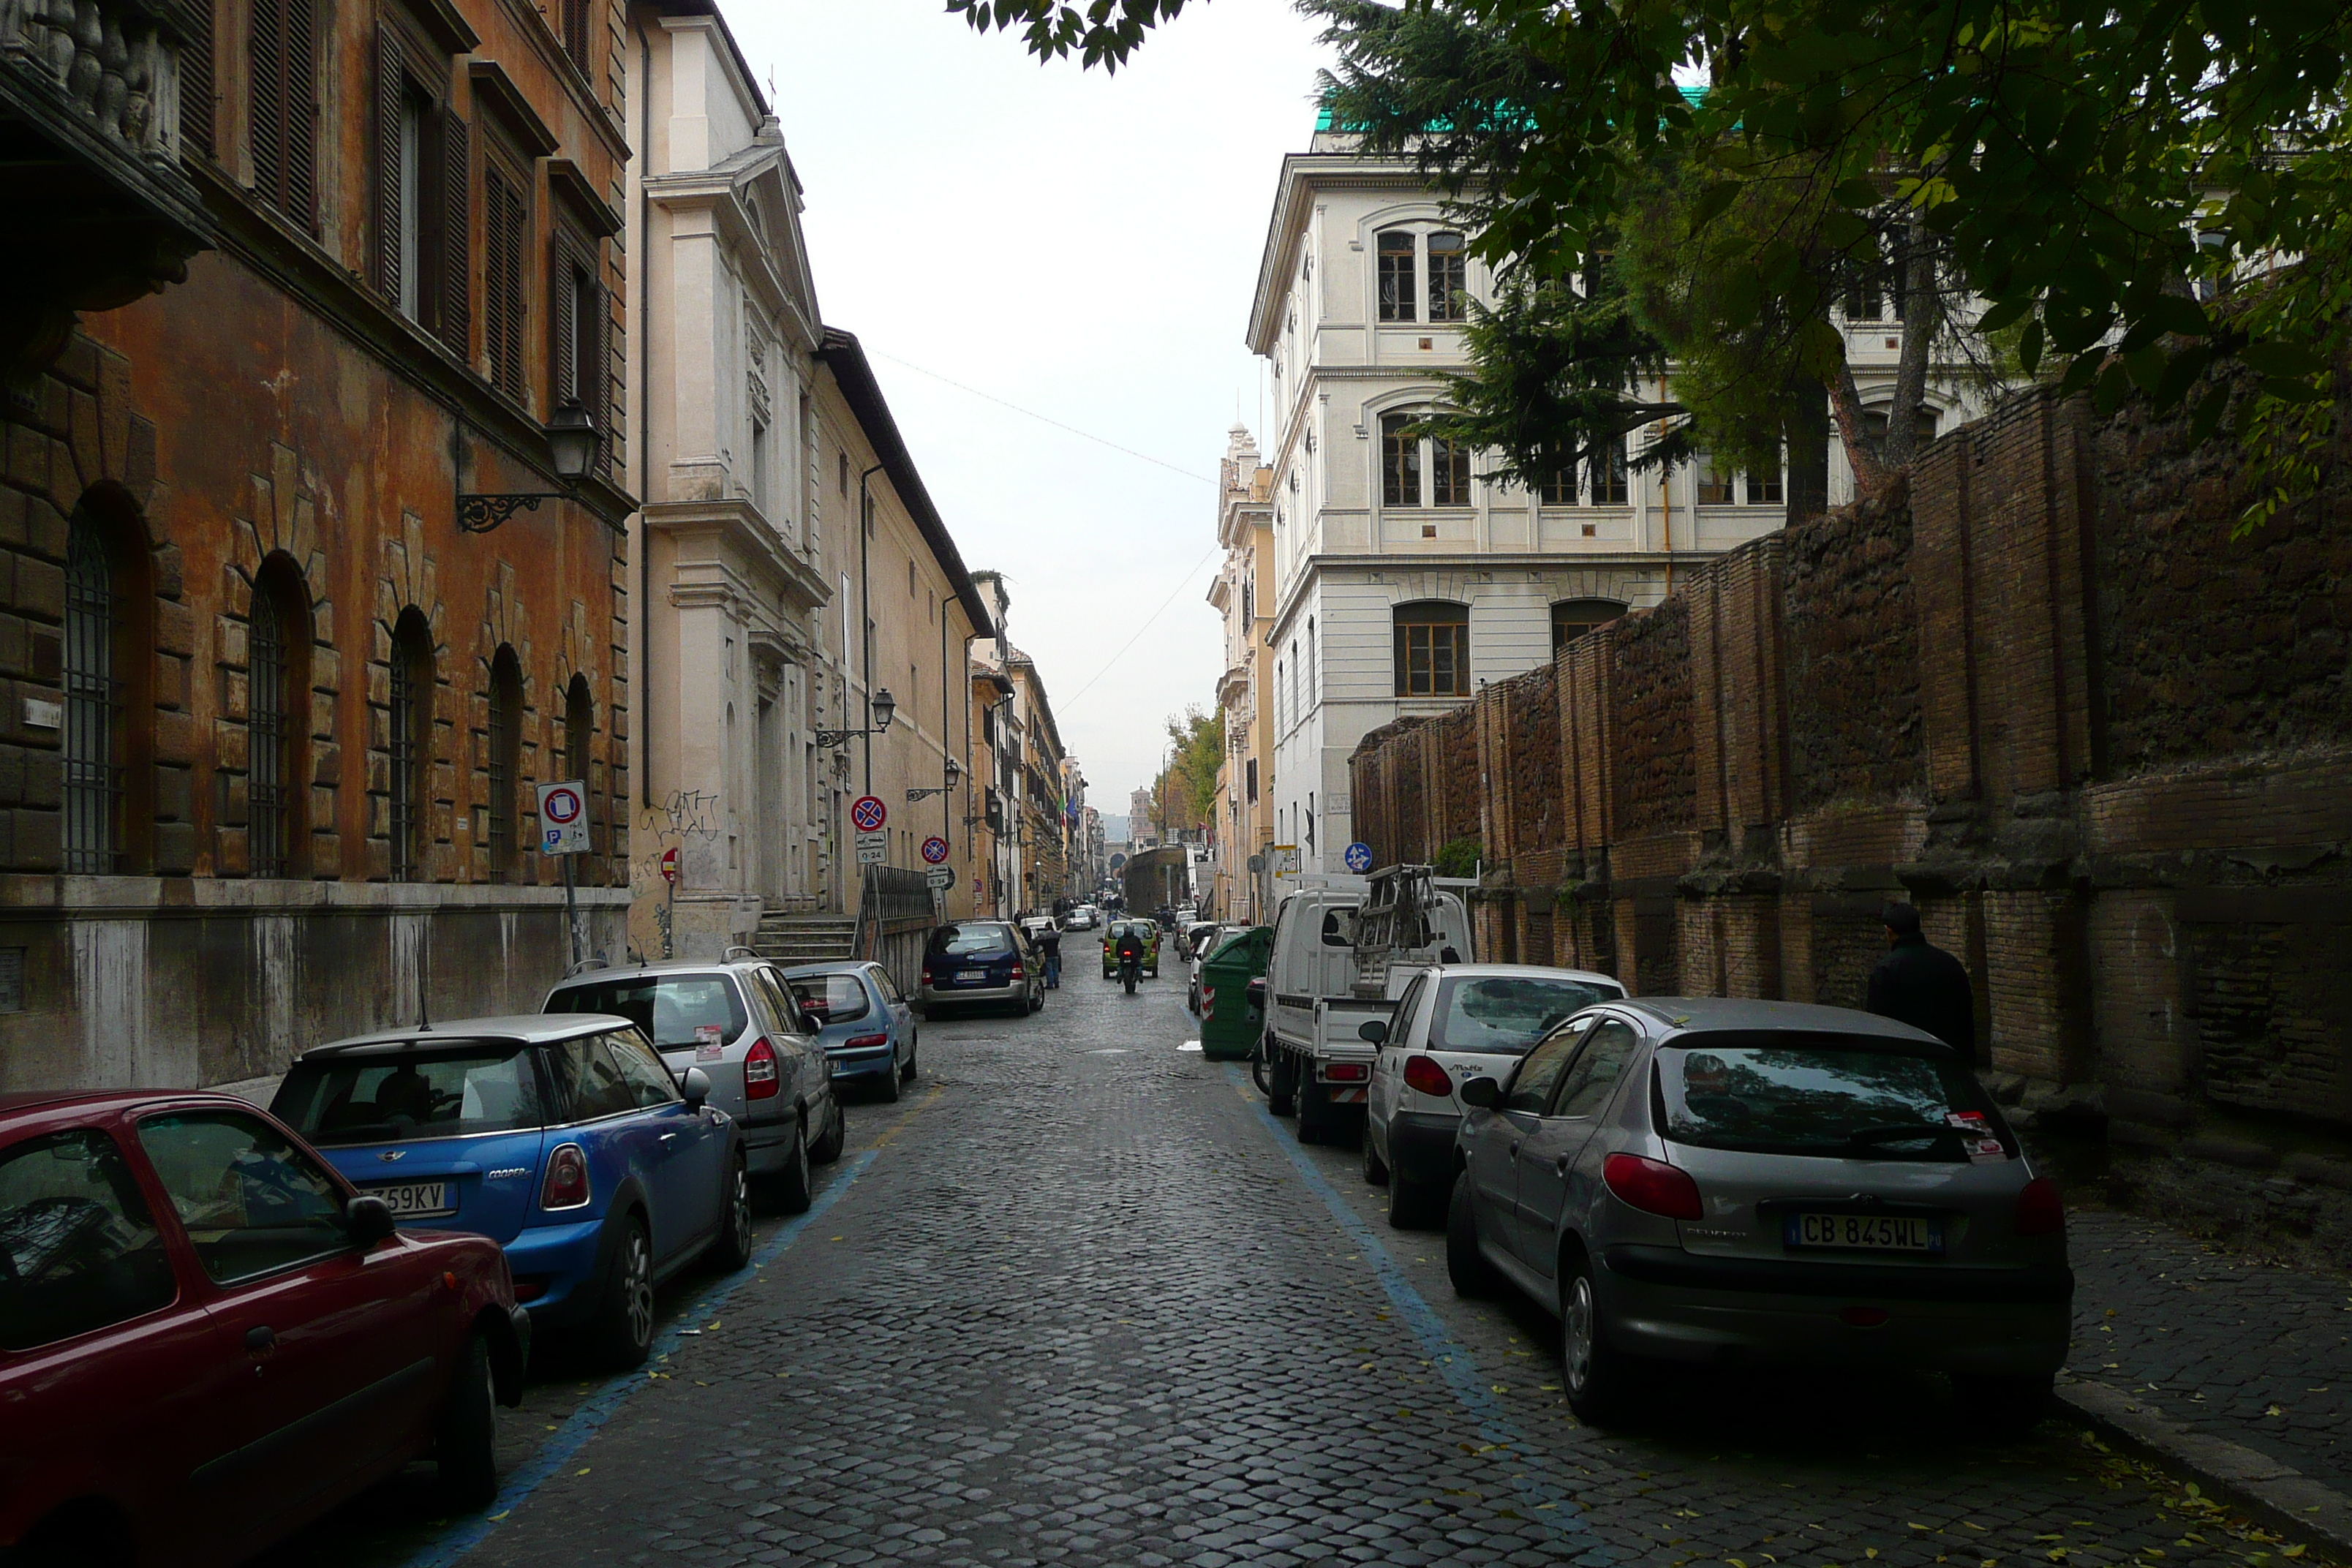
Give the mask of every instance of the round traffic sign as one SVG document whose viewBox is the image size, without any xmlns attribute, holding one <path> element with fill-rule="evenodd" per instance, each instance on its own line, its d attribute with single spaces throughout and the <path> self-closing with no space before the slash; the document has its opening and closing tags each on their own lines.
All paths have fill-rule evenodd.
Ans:
<svg viewBox="0 0 2352 1568">
<path fill-rule="evenodd" d="M 549 821 L 558 826 L 568 826 L 579 818 L 583 809 L 583 802 L 579 794 L 567 785 L 559 785 L 549 790 L 543 803 L 544 814 Z"/>
<path fill-rule="evenodd" d="M 852 821 L 858 829 L 865 832 L 874 832 L 882 828 L 887 819 L 887 808 L 883 800 L 869 795 L 861 796 L 853 802 L 850 810 Z"/>
<path fill-rule="evenodd" d="M 661 874 L 666 880 L 674 883 L 677 879 L 678 858 L 677 848 L 673 847 L 665 850 L 660 860 Z"/>
<path fill-rule="evenodd" d="M 933 836 L 923 840 L 921 853 L 925 862 L 935 865 L 944 862 L 949 856 L 949 846 L 943 837 Z"/>
<path fill-rule="evenodd" d="M 1372 865 L 1373 857 L 1370 847 L 1360 841 L 1349 843 L 1344 853 L 1345 863 L 1350 871 L 1360 875 L 1369 871 Z"/>
</svg>

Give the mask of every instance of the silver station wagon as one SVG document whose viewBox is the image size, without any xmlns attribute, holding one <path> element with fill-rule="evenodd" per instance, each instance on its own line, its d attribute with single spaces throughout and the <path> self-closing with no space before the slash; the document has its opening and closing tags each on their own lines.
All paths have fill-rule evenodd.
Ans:
<svg viewBox="0 0 2352 1568">
<path fill-rule="evenodd" d="M 1835 1007 L 1715 998 L 1643 998 L 1595 1005 L 1560 1025 L 1507 1070 L 1464 1082 L 1448 1222 L 1448 1271 L 1461 1294 L 1483 1295 L 1507 1279 L 1560 1317 L 1566 1395 L 1579 1417 L 1606 1423 L 1632 1409 L 1655 1361 L 1737 1365 L 1784 1363 L 1948 1373 L 1971 1421 L 1988 1430 L 2018 1430 L 2040 1416 L 2068 1347 L 2072 1287 L 2059 1192 L 2033 1169 L 1969 1065 L 1932 1036 L 1890 1020 Z"/>
</svg>

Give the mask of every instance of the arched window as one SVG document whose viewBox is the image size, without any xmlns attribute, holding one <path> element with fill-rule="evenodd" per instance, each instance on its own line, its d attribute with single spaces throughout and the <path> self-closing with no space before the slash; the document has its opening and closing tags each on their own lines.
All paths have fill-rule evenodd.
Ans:
<svg viewBox="0 0 2352 1568">
<path fill-rule="evenodd" d="M 1550 609 L 1553 651 L 1557 651 L 1588 633 L 1622 616 L 1628 606 L 1618 601 L 1598 598 L 1555 601 Z"/>
<path fill-rule="evenodd" d="M 488 704 L 486 752 L 488 795 L 487 816 L 490 876 L 495 882 L 511 879 L 516 863 L 516 796 L 520 769 L 522 689 L 519 659 L 510 645 L 500 645 L 492 662 Z"/>
<path fill-rule="evenodd" d="M 1434 322 L 1458 321 L 1467 319 L 1466 243 L 1463 234 L 1438 231 L 1426 236 L 1428 321 Z"/>
<path fill-rule="evenodd" d="M 389 874 L 395 882 L 423 880 L 427 858 L 434 667 L 430 629 L 423 612 L 413 605 L 403 612 L 394 630 L 389 669 L 388 748 L 389 752 Z"/>
<path fill-rule="evenodd" d="M 1861 420 L 1864 436 L 1874 453 L 1884 458 L 1891 409 L 1888 405 L 1862 409 Z M 1922 450 L 1934 440 L 1937 433 L 1938 416 L 1936 410 L 1923 404 L 1916 407 L 1914 414 L 1914 453 Z"/>
<path fill-rule="evenodd" d="M 121 847 L 121 710 L 114 671 L 116 617 L 111 567 L 99 527 L 79 509 L 69 524 L 62 648 L 64 698 L 63 755 L 63 868 L 73 875 L 115 872 Z"/>
<path fill-rule="evenodd" d="M 1469 695 L 1468 605 L 1454 602 L 1432 600 L 1398 605 L 1393 611 L 1395 694 L 1400 697 L 1443 697 Z"/>
<path fill-rule="evenodd" d="M 1446 437 L 1414 435 L 1411 427 L 1423 416 L 1413 412 L 1395 412 L 1381 416 L 1381 488 L 1383 506 L 1402 509 L 1471 507 L 1472 503 L 1469 447 Z"/>
<path fill-rule="evenodd" d="M 299 568 L 287 555 L 272 554 L 255 581 L 248 618 L 247 847 L 250 875 L 273 878 L 301 874 L 306 795 L 302 762 L 308 755 L 310 624 L 308 597 Z"/>
</svg>

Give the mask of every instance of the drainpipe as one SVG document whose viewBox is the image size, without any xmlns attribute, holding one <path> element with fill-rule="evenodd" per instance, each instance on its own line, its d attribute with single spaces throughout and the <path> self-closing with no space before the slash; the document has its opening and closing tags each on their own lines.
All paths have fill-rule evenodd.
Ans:
<svg viewBox="0 0 2352 1568">
<path fill-rule="evenodd" d="M 638 738 L 642 801 L 648 809 L 656 805 L 652 769 L 652 573 L 649 534 L 644 510 L 649 470 L 649 438 L 650 365 L 641 363 L 638 367 L 640 393 L 637 410 L 638 439 L 636 446 L 637 489 L 640 506 L 637 544 L 640 556 L 640 588 L 635 616 L 640 631 L 636 711 L 633 728 Z M 650 229 L 651 196 L 641 174 L 639 255 L 641 265 L 633 269 L 638 290 L 638 310 L 633 319 L 641 324 L 641 342 L 649 344 L 652 333 L 642 331 L 645 306 L 649 299 Z M 640 22 L 639 150 L 650 146 L 650 41 Z"/>
<path fill-rule="evenodd" d="M 862 739 L 865 795 L 872 795 L 873 699 L 875 688 L 871 671 L 872 623 L 867 583 L 868 550 L 871 530 L 871 501 L 868 488 L 869 478 L 884 466 L 878 463 L 864 470 L 859 477 L 860 522 L 860 566 L 861 665 L 866 686 L 864 729 Z"/>
</svg>

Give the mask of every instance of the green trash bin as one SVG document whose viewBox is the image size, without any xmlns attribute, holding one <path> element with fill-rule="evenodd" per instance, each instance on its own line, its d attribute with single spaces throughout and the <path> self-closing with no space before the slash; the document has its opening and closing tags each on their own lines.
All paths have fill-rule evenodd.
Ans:
<svg viewBox="0 0 2352 1568">
<path fill-rule="evenodd" d="M 1202 973 L 1201 1044 L 1203 1057 L 1213 1059 L 1243 1059 L 1251 1055 L 1264 1029 L 1263 1008 L 1249 995 L 1250 982 L 1265 975 L 1270 952 L 1272 928 L 1261 926 L 1237 931 L 1226 937 L 1203 963 Z"/>
</svg>

